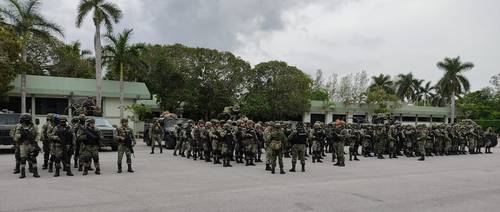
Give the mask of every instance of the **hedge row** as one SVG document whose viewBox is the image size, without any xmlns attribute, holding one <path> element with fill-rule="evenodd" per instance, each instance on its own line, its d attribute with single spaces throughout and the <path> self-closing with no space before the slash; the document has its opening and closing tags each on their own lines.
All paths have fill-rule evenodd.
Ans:
<svg viewBox="0 0 500 212">
<path fill-rule="evenodd" d="M 485 130 L 489 127 L 492 127 L 495 131 L 495 132 L 499 133 L 500 131 L 500 120 L 473 120 L 478 124 Z"/>
</svg>

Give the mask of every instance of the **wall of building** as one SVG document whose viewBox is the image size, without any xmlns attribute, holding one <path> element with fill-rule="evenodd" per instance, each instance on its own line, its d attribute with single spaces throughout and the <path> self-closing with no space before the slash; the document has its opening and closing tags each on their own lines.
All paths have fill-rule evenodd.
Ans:
<svg viewBox="0 0 500 212">
<path fill-rule="evenodd" d="M 104 117 L 113 125 L 119 126 L 120 124 L 120 102 L 119 98 L 115 98 L 105 97 L 103 101 L 103 117 Z M 124 117 L 128 117 L 129 119 L 129 126 L 133 128 L 134 128 L 134 124 L 133 120 L 131 120 L 133 115 L 132 111 L 128 110 L 124 110 Z M 131 99 L 125 99 L 124 102 L 125 106 L 127 106 L 131 105 L 135 103 L 135 100 Z"/>
</svg>

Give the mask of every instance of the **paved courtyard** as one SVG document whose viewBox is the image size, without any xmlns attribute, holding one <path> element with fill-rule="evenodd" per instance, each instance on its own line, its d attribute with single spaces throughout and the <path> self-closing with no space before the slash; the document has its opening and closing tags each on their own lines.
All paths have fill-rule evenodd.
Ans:
<svg viewBox="0 0 500 212">
<path fill-rule="evenodd" d="M 74 177 L 61 176 L 55 179 L 44 170 L 40 172 L 41 178 L 37 179 L 30 176 L 21 180 L 11 173 L 13 166 L 13 154 L 4 150 L 0 151 L 0 211 L 65 211 L 199 211 L 203 212 L 218 211 L 291 211 L 441 211 L 497 211 L 500 200 L 500 152 L 494 148 L 494 154 L 440 157 L 429 157 L 425 162 L 419 162 L 414 158 L 390 159 L 380 160 L 362 157 L 360 162 L 347 162 L 346 167 L 342 168 L 335 167 L 329 162 L 321 164 L 306 164 L 307 173 L 288 173 L 284 175 L 272 175 L 264 170 L 264 164 L 253 167 L 236 166 L 232 168 L 224 168 L 208 163 L 173 156 L 171 151 L 161 154 L 149 155 L 149 147 L 139 142 L 133 164 L 136 172 L 132 174 L 116 174 L 116 153 L 109 151 L 101 152 L 102 176 L 97 176 L 92 173 L 85 177 L 78 171 Z M 290 169 L 290 160 L 286 159 L 285 168 Z"/>
</svg>

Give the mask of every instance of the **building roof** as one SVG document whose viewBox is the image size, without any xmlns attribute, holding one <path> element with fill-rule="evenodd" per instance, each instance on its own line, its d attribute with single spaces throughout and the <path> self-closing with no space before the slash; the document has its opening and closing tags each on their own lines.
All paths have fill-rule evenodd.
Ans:
<svg viewBox="0 0 500 212">
<path fill-rule="evenodd" d="M 61 77 L 45 76 L 27 75 L 27 91 L 28 95 L 32 94 L 37 95 L 63 95 L 65 96 L 73 94 L 75 96 L 96 96 L 96 79 L 91 79 L 73 78 Z M 145 83 L 139 82 L 125 82 L 124 87 L 124 97 L 130 99 L 151 99 L 150 93 Z M 102 80 L 102 97 L 120 97 L 119 86 L 119 81 Z M 21 94 L 21 77 L 19 74 L 17 78 L 10 84 L 15 87 L 7 94 Z"/>
<path fill-rule="evenodd" d="M 339 102 L 331 102 L 327 103 L 322 101 L 311 101 L 311 106 L 310 113 L 321 113 L 330 112 L 336 114 L 345 114 L 347 110 L 351 114 L 358 115 L 371 114 L 375 112 L 376 106 L 371 104 L 355 104 L 351 105 L 347 108 L 343 103 Z M 443 117 L 449 115 L 449 107 L 434 107 L 424 106 L 406 105 L 404 104 L 399 107 L 394 108 L 390 112 L 395 115 L 412 116 L 418 115 L 419 116 L 439 116 Z"/>
</svg>

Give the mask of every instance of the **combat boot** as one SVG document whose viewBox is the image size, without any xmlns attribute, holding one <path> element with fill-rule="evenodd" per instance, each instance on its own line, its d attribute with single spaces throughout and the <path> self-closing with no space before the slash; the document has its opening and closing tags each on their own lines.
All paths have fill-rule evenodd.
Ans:
<svg viewBox="0 0 500 212">
<path fill-rule="evenodd" d="M 60 175 L 60 168 L 58 167 L 57 166 L 55 172 L 54 177 L 59 177 Z"/>
<path fill-rule="evenodd" d="M 96 175 L 100 175 L 101 174 L 100 171 L 100 167 L 96 166 L 95 173 Z"/>
<path fill-rule="evenodd" d="M 232 167 L 231 163 L 230 165 L 230 160 L 227 160 L 227 167 Z"/>
<path fill-rule="evenodd" d="M 381 154 L 380 154 L 376 157 L 379 159 L 385 159 L 385 157 Z"/>
<path fill-rule="evenodd" d="M 173 156 L 177 156 L 176 150 L 175 152 L 174 150 Z"/>
<path fill-rule="evenodd" d="M 82 171 L 83 167 L 84 166 L 80 163 L 78 166 L 78 171 Z"/>
<path fill-rule="evenodd" d="M 349 154 L 349 161 L 352 161 L 352 154 Z"/>
<path fill-rule="evenodd" d="M 128 164 L 128 167 L 127 172 L 132 173 L 135 171 L 132 169 L 132 165 L 130 164 Z"/>
<path fill-rule="evenodd" d="M 77 168 L 78 168 L 78 160 L 76 159 L 74 159 L 74 166 L 72 167 Z"/>
<path fill-rule="evenodd" d="M 305 164 L 301 164 L 301 172 L 305 172 Z"/>
<path fill-rule="evenodd" d="M 49 163 L 48 168 L 48 172 L 51 173 L 53 172 L 53 163 Z"/>
<path fill-rule="evenodd" d="M 317 160 L 318 163 L 323 163 L 323 162 L 319 157 Z"/>
<path fill-rule="evenodd" d="M 83 168 L 83 173 L 81 174 L 85 175 L 88 175 L 88 167 L 86 166 L 84 167 Z"/>
<path fill-rule="evenodd" d="M 20 172 L 20 162 L 18 161 L 16 161 L 16 164 L 14 169 L 13 174 L 19 174 Z"/>
<path fill-rule="evenodd" d="M 294 163 L 293 162 L 292 167 L 289 171 L 291 172 L 295 172 L 296 170 L 295 171 L 296 164 Z"/>
<path fill-rule="evenodd" d="M 272 167 L 271 170 L 271 174 L 275 174 L 275 167 Z"/>
<path fill-rule="evenodd" d="M 250 161 L 249 166 L 256 166 L 256 165 L 251 158 Z"/>
<path fill-rule="evenodd" d="M 272 171 L 271 166 L 268 164 L 266 164 L 266 166 L 265 170 L 268 171 Z"/>
<path fill-rule="evenodd" d="M 280 168 L 280 174 L 286 174 L 286 172 L 282 169 L 284 168 Z"/>
<path fill-rule="evenodd" d="M 224 158 L 222 163 L 223 165 L 223 167 L 228 167 L 227 162 Z"/>
<path fill-rule="evenodd" d="M 67 176 L 74 176 L 72 173 L 71 169 L 69 167 L 66 173 Z"/>
<path fill-rule="evenodd" d="M 216 165 L 217 164 L 221 164 L 220 160 L 220 156 L 219 158 L 218 156 L 216 161 L 214 161 Z"/>
<path fill-rule="evenodd" d="M 48 160 L 44 160 L 44 162 L 42 166 L 42 169 L 45 170 L 48 168 Z"/>
<path fill-rule="evenodd" d="M 424 161 L 425 160 L 425 156 L 421 155 L 421 157 L 417 160 L 420 161 Z"/>
<path fill-rule="evenodd" d="M 245 159 L 245 166 L 249 166 L 249 164 L 250 164 L 248 159 Z"/>
<path fill-rule="evenodd" d="M 40 176 L 38 173 L 37 167 L 34 167 L 33 170 L 33 177 L 37 178 L 41 177 Z"/>
<path fill-rule="evenodd" d="M 122 173 L 122 165 L 120 164 L 118 164 L 118 168 L 117 173 Z"/>
<path fill-rule="evenodd" d="M 342 162 L 337 166 L 342 167 L 346 166 L 345 165 L 345 164 L 346 163 Z"/>
<path fill-rule="evenodd" d="M 20 174 L 19 178 L 21 179 L 26 177 L 25 168 L 26 167 L 21 167 L 20 170 Z"/>
<path fill-rule="evenodd" d="M 340 161 L 337 160 L 337 163 L 333 164 L 335 166 L 339 166 L 340 165 Z"/>
<path fill-rule="evenodd" d="M 354 155 L 354 159 L 355 161 L 359 161 L 359 158 L 358 160 L 357 155 Z"/>
</svg>

